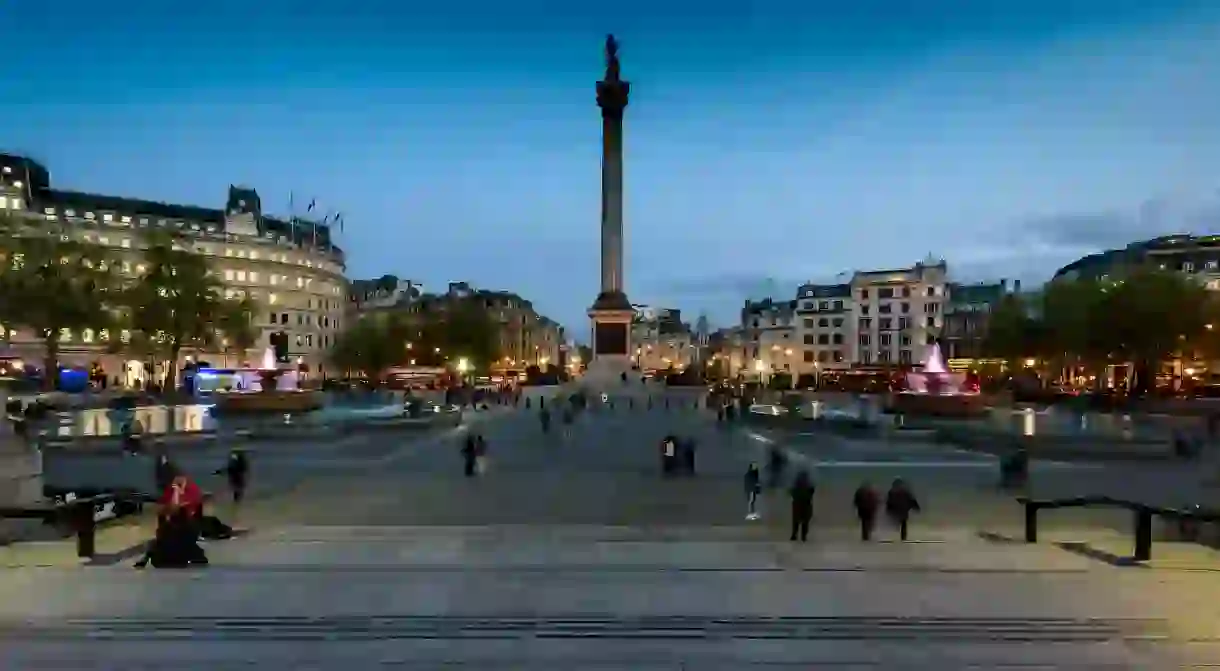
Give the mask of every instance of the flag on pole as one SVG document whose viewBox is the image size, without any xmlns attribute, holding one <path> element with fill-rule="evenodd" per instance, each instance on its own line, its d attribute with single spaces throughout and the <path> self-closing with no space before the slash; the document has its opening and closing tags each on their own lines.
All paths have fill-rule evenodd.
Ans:
<svg viewBox="0 0 1220 671">
<path fill-rule="evenodd" d="M 312 212 L 314 209 L 316 205 L 316 199 L 311 199 L 311 200 L 307 208 L 307 212 Z"/>
<path fill-rule="evenodd" d="M 344 227 L 345 221 L 341 212 L 337 212 L 334 217 L 334 223 L 337 223 L 339 226 L 340 232 L 344 232 Z"/>
<path fill-rule="evenodd" d="M 289 206 L 289 213 L 290 223 L 295 222 L 294 195 L 294 193 L 290 190 L 288 208 Z"/>
</svg>

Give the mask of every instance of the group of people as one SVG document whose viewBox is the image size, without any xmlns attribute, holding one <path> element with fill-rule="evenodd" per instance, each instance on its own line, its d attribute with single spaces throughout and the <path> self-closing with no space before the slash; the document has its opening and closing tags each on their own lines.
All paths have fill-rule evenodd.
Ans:
<svg viewBox="0 0 1220 671">
<path fill-rule="evenodd" d="M 791 506 L 791 526 L 790 541 L 807 541 L 814 510 L 813 501 L 816 487 L 808 471 L 802 470 L 797 474 L 788 490 Z M 908 527 L 911 514 L 920 510 L 919 502 L 913 492 L 904 480 L 898 478 L 893 481 L 884 501 L 885 514 L 899 531 L 900 539 L 904 541 L 908 540 Z M 865 541 L 871 540 L 881 508 L 881 498 L 869 482 L 864 482 L 854 492 L 853 503 L 860 525 L 861 539 Z M 747 503 L 747 520 L 757 520 L 761 517 L 758 504 L 763 488 L 762 474 L 757 464 L 750 464 L 744 477 L 744 486 Z"/>
<path fill-rule="evenodd" d="M 224 539 L 232 536 L 233 530 L 214 516 L 204 514 L 205 495 L 196 482 L 176 467 L 165 454 L 157 457 L 154 476 L 160 497 L 156 532 L 145 553 L 135 564 L 135 568 L 144 568 L 150 564 L 155 568 L 179 568 L 208 565 L 208 558 L 199 543 L 200 539 Z M 227 478 L 233 502 L 237 504 L 243 501 L 249 480 L 250 462 L 243 450 L 233 450 L 224 466 L 215 472 Z"/>
<path fill-rule="evenodd" d="M 663 439 L 660 447 L 661 471 L 663 476 L 686 475 L 694 475 L 696 467 L 696 454 L 697 444 L 693 438 L 683 438 L 670 434 Z"/>
</svg>

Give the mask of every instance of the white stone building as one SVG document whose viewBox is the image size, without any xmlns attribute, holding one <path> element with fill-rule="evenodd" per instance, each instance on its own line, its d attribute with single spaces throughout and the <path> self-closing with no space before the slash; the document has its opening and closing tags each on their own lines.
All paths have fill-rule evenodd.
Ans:
<svg viewBox="0 0 1220 671">
<path fill-rule="evenodd" d="M 690 327 L 682 322 L 680 310 L 636 305 L 636 316 L 632 324 L 631 341 L 635 349 L 633 353 L 633 364 L 642 372 L 664 371 L 669 369 L 682 370 L 693 363 L 696 346 Z"/>
<path fill-rule="evenodd" d="M 809 283 L 798 288 L 795 327 L 801 353 L 796 364 L 797 376 L 809 375 L 816 376 L 826 370 L 837 370 L 849 368 L 854 359 L 856 326 L 852 288 L 850 284 L 817 284 Z"/>
<path fill-rule="evenodd" d="M 250 351 L 183 352 L 217 366 L 259 365 L 275 334 L 284 333 L 289 344 L 285 363 L 301 365 L 311 376 L 325 371 L 325 354 L 344 323 L 347 295 L 344 252 L 333 243 L 331 226 L 323 221 L 265 216 L 258 193 L 252 188 L 230 186 L 224 209 L 219 209 L 52 189 L 48 169 L 27 157 L 0 154 L 0 213 L 30 219 L 46 227 L 49 235 L 69 236 L 110 248 L 125 273 L 137 277 L 143 270 L 141 251 L 148 233 L 168 230 L 182 235 L 182 248 L 207 256 L 228 297 L 249 297 L 260 306 L 255 322 L 261 331 L 257 346 Z M 87 331 L 62 334 L 60 365 L 99 365 L 108 379 L 127 384 L 161 377 L 164 365 L 146 359 L 107 353 L 117 342 L 126 342 L 131 334 Z M 20 357 L 41 366 L 44 347 L 30 334 L 0 326 L 7 357 Z"/>
<path fill-rule="evenodd" d="M 855 322 L 855 350 L 852 362 L 863 365 L 919 364 L 927 348 L 940 333 L 943 325 L 948 270 L 945 261 L 928 260 L 907 268 L 858 272 L 854 274 L 850 283 Z"/>
</svg>

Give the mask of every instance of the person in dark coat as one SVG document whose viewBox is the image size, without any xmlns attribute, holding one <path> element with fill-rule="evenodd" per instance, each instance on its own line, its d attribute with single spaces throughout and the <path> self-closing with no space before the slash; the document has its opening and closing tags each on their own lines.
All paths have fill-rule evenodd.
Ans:
<svg viewBox="0 0 1220 671">
<path fill-rule="evenodd" d="M 687 474 L 693 476 L 696 470 L 696 442 L 694 438 L 686 438 L 682 443 L 682 454 L 684 465 L 684 469 Z"/>
<path fill-rule="evenodd" d="M 235 504 L 240 503 L 244 498 L 244 493 L 248 484 L 249 468 L 249 462 L 243 449 L 233 449 L 225 466 L 215 472 L 225 475 L 232 495 L 232 499 Z"/>
<path fill-rule="evenodd" d="M 879 505 L 879 497 L 869 482 L 863 482 L 854 493 L 853 502 L 860 524 L 861 538 L 864 542 L 870 540 L 875 526 Z"/>
<path fill-rule="evenodd" d="M 893 482 L 886 498 L 886 513 L 893 524 L 900 529 L 900 539 L 904 541 L 908 540 L 908 525 L 911 513 L 920 511 L 920 506 L 915 496 L 908 486 L 901 478 L 897 478 Z"/>
<path fill-rule="evenodd" d="M 789 491 L 792 508 L 792 522 L 790 540 L 796 541 L 799 535 L 800 541 L 806 542 L 813 513 L 813 498 L 815 491 L 815 487 L 807 471 L 802 470 L 797 475 Z"/>
<path fill-rule="evenodd" d="M 756 464 L 751 463 L 746 472 L 744 478 L 744 490 L 747 500 L 747 520 L 756 520 L 760 518 L 757 508 L 757 504 L 758 498 L 761 492 L 761 472 Z"/>
<path fill-rule="evenodd" d="M 169 489 L 170 486 L 179 473 L 178 469 L 170 460 L 166 453 L 158 454 L 154 468 L 154 479 L 155 491 L 160 495 Z"/>
<path fill-rule="evenodd" d="M 475 435 L 467 435 L 464 445 L 461 451 L 464 465 L 464 475 L 467 477 L 474 477 L 476 473 L 476 462 L 478 454 L 478 447 Z"/>
<path fill-rule="evenodd" d="M 664 437 L 660 446 L 660 451 L 662 470 L 662 474 L 666 476 L 672 475 L 675 472 L 678 461 L 678 441 L 677 437 L 671 434 Z"/>
</svg>

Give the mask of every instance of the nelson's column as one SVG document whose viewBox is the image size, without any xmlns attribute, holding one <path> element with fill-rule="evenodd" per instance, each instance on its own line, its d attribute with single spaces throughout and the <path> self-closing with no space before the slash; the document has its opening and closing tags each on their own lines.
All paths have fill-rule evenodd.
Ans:
<svg viewBox="0 0 1220 671">
<path fill-rule="evenodd" d="M 604 79 L 596 84 L 597 103 L 601 110 L 603 125 L 600 264 L 601 270 L 600 292 L 588 313 L 592 323 L 593 359 L 588 368 L 589 378 L 605 381 L 619 377 L 631 368 L 630 333 L 634 310 L 623 289 L 623 166 L 622 145 L 624 112 L 627 107 L 630 85 L 621 78 L 617 42 L 611 34 L 605 42 L 606 69 Z"/>
</svg>

